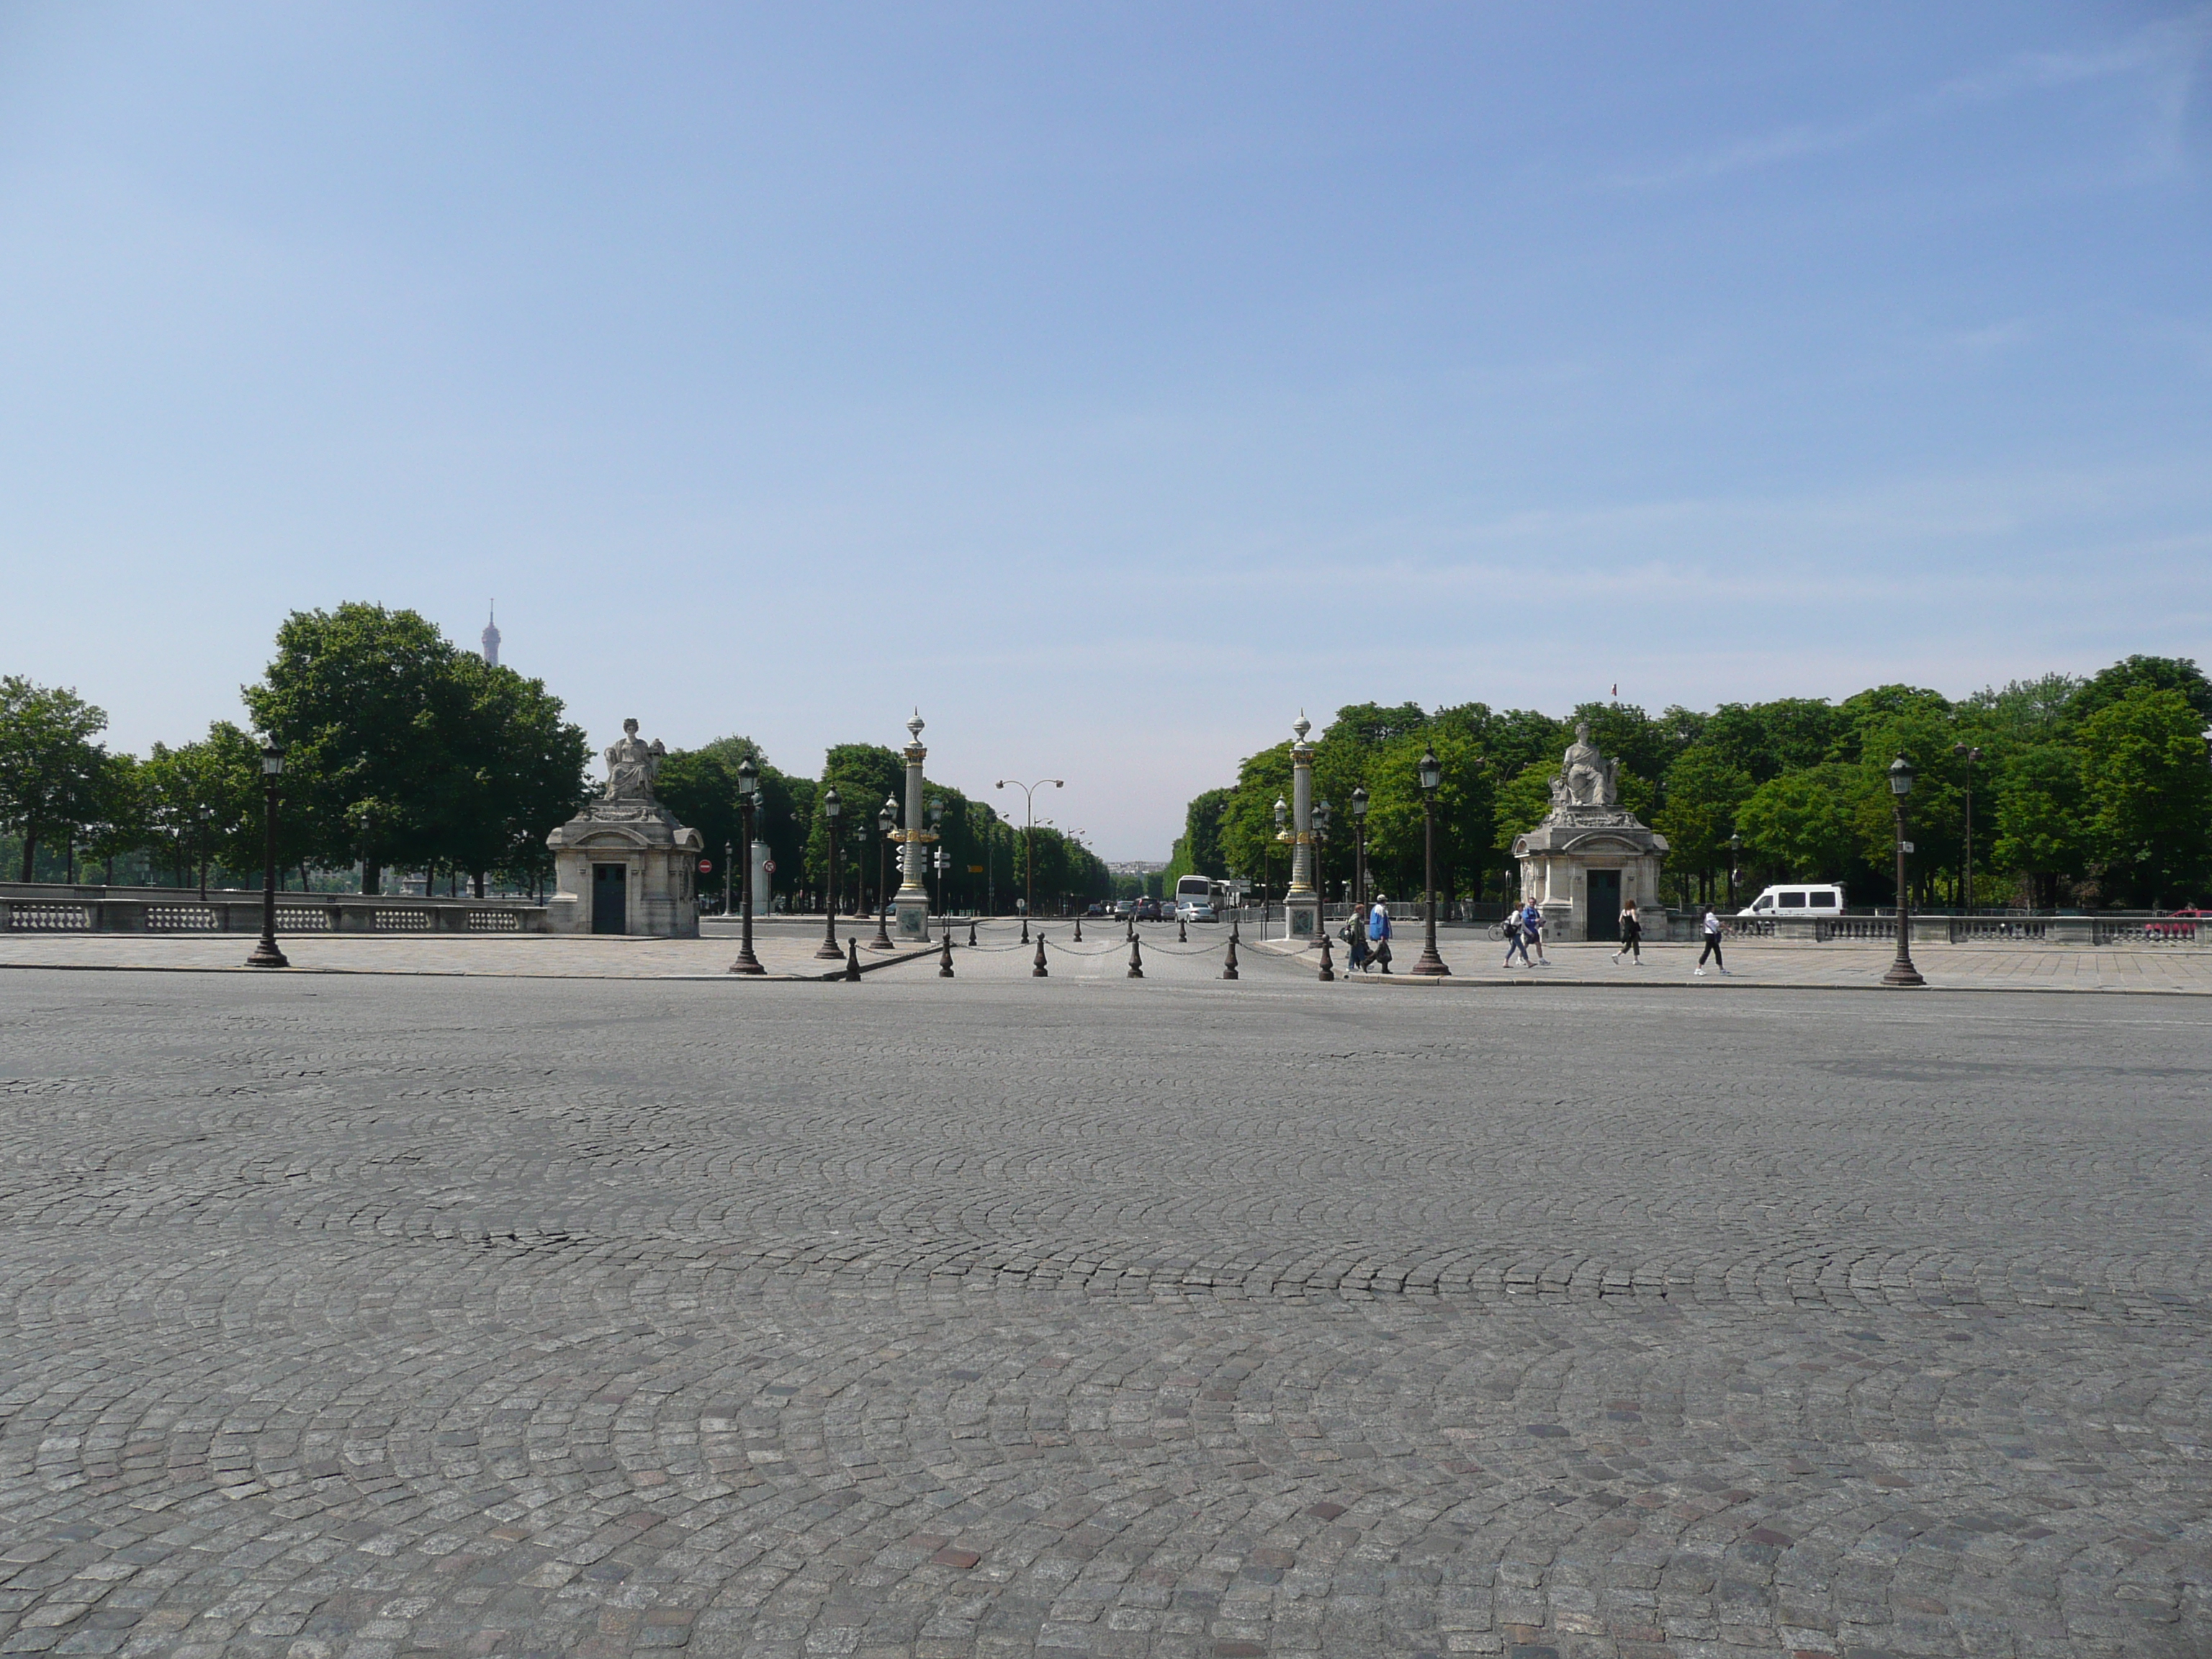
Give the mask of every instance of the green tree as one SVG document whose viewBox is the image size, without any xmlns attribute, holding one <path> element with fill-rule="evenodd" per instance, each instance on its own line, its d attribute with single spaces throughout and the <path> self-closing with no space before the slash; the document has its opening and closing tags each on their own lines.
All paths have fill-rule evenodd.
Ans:
<svg viewBox="0 0 2212 1659">
<path fill-rule="evenodd" d="M 1760 785 L 1743 801 L 1736 814 L 1736 823 L 1755 862 L 1782 879 L 1810 882 L 1844 879 L 1858 852 L 1858 805 L 1869 792 L 1863 768 L 1838 763 L 1785 774 Z"/>
<path fill-rule="evenodd" d="M 1224 787 L 1204 792 L 1187 804 L 1184 833 L 1174 842 L 1169 865 L 1162 878 L 1163 890 L 1172 891 L 1175 882 L 1184 874 L 1199 874 L 1218 879 L 1228 873 L 1222 839 L 1222 817 L 1233 792 Z"/>
<path fill-rule="evenodd" d="M 1370 879 L 1376 890 L 1409 898 L 1425 891 L 1426 862 L 1423 795 L 1418 770 L 1424 753 L 1432 747 L 1439 765 L 1439 783 L 1433 803 L 1437 894 L 1446 899 L 1461 890 L 1479 895 L 1494 842 L 1496 795 L 1486 763 L 1472 738 L 1451 727 L 1434 726 L 1394 740 L 1379 750 L 1372 771 L 1367 835 Z M 1344 817 L 1337 818 L 1338 837 L 1348 842 Z"/>
<path fill-rule="evenodd" d="M 1669 841 L 1668 865 L 1674 872 L 1698 879 L 1701 895 L 1709 897 L 1716 872 L 1729 867 L 1729 838 L 1737 830 L 1737 814 L 1755 787 L 1750 775 L 1716 746 L 1700 744 L 1685 750 L 1668 769 L 1663 804 L 1651 823 Z"/>
<path fill-rule="evenodd" d="M 477 896 L 483 896 L 487 872 L 496 872 L 519 885 L 533 882 L 552 872 L 547 834 L 574 814 L 583 800 L 589 746 L 582 728 L 563 719 L 563 705 L 538 680 L 488 664 L 474 653 L 459 653 L 451 662 L 459 725 L 445 737 L 451 763 L 439 782 L 434 840 L 440 859 L 471 876 Z"/>
<path fill-rule="evenodd" d="M 1762 784 L 1787 772 L 1805 770 L 1844 756 L 1834 751 L 1848 733 L 1850 720 L 1834 706 L 1821 699 L 1783 699 L 1759 704 L 1723 704 L 1704 720 L 1698 740 L 1711 747 L 1726 761 Z"/>
<path fill-rule="evenodd" d="M 38 843 L 43 836 L 70 835 L 100 818 L 106 751 L 94 738 L 106 727 L 106 714 L 66 689 L 38 687 L 21 677 L 0 678 L 0 819 L 13 824 L 21 838 L 21 880 L 33 880 Z"/>
<path fill-rule="evenodd" d="M 2208 770 L 2202 731 L 2205 718 L 2183 688 L 2158 689 L 2139 682 L 2083 719 L 2078 733 L 2087 834 L 2108 887 L 2122 902 L 2155 908 L 2174 902 L 2204 882 L 2212 857 L 2212 770 Z"/>
<path fill-rule="evenodd" d="M 2075 720 L 2084 720 L 2136 690 L 2173 691 L 2184 696 L 2201 723 L 2212 720 L 2212 684 L 2193 660 L 2136 654 L 2104 670 L 2081 686 L 2068 704 L 2068 713 Z"/>
<path fill-rule="evenodd" d="M 2084 860 L 2084 826 L 2081 810 L 2081 772 L 2079 756 L 2070 745 L 2052 740 L 2028 746 L 2010 755 L 1996 783 L 1992 866 L 2020 879 L 2030 908 L 2055 908 L 2062 877 L 2081 871 Z"/>
<path fill-rule="evenodd" d="M 441 859 L 457 750 L 466 750 L 467 701 L 455 668 L 456 648 L 417 613 L 349 602 L 331 611 L 294 612 L 278 629 L 276 654 L 259 684 L 240 688 L 243 699 L 258 727 L 288 749 L 284 795 L 307 839 L 307 854 L 328 868 L 363 861 L 363 891 L 380 891 L 380 871 L 389 864 L 426 869 Z"/>
<path fill-rule="evenodd" d="M 200 853 L 204 812 L 206 853 L 213 870 L 234 878 L 252 875 L 257 885 L 265 855 L 264 818 L 265 799 L 258 744 L 234 722 L 213 722 L 205 738 L 172 748 L 156 741 L 137 775 L 139 843 L 153 863 L 172 868 L 177 885 L 186 885 Z M 295 813 L 279 813 L 279 870 L 289 868 L 300 860 L 307 836 Z"/>
</svg>

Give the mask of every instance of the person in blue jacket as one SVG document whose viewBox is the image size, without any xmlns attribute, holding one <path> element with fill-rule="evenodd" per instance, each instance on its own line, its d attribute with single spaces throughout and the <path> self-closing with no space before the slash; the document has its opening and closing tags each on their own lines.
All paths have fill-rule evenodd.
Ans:
<svg viewBox="0 0 2212 1659">
<path fill-rule="evenodd" d="M 1392 924 L 1384 901 L 1378 896 L 1370 913 L 1367 926 L 1367 938 L 1372 959 L 1380 964 L 1384 974 L 1390 975 Z"/>
</svg>

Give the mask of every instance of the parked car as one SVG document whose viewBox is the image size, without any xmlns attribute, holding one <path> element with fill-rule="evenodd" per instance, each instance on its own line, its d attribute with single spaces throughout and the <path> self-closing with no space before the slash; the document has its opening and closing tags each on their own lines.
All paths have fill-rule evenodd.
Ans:
<svg viewBox="0 0 2212 1659">
<path fill-rule="evenodd" d="M 1741 916 L 1767 918 L 1777 916 L 1839 915 L 1844 908 L 1844 888 L 1834 884 L 1791 884 L 1771 885 L 1765 889 L 1752 903 L 1738 912 Z"/>
<path fill-rule="evenodd" d="M 1086 918 L 1103 918 L 1109 914 L 1103 902 L 1093 902 L 1088 906 L 1084 914 Z"/>
<path fill-rule="evenodd" d="M 1180 906 L 1177 912 L 1179 919 L 1185 922 L 1216 922 L 1219 918 L 1210 902 L 1188 899 Z"/>
<path fill-rule="evenodd" d="M 1137 904 L 1135 915 L 1138 921 L 1158 921 L 1162 919 L 1161 902 L 1158 898 L 1146 897 Z"/>
<path fill-rule="evenodd" d="M 2193 906 L 2173 910 L 2163 920 L 2145 923 L 2146 936 L 2172 939 L 2192 939 L 2196 936 L 2199 921 L 2212 915 L 2212 912 Z"/>
</svg>

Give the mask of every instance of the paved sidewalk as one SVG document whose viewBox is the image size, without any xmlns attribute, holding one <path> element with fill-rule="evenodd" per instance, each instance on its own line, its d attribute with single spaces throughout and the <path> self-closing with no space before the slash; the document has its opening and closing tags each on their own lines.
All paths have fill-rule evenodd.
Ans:
<svg viewBox="0 0 2212 1659">
<path fill-rule="evenodd" d="M 1439 950 L 1453 973 L 1441 981 L 1411 975 L 1421 944 L 1413 930 L 1400 940 L 1395 975 L 1352 975 L 1336 953 L 1338 982 L 1446 989 L 1544 984 L 1616 988 L 1866 989 L 1877 987 L 1893 957 L 1887 945 L 1731 941 L 1726 948 L 1729 973 L 1696 976 L 1697 945 L 1647 945 L 1644 965 L 1613 962 L 1607 945 L 1553 945 L 1549 968 L 1504 969 L 1499 944 L 1462 931 L 1440 937 Z M 299 935 L 281 941 L 296 971 L 325 973 L 611 979 L 722 978 L 737 950 L 734 928 L 696 940 L 544 936 Z M 1079 942 L 1073 921 L 1046 921 L 1023 946 L 1018 921 L 980 923 L 977 948 L 969 948 L 967 924 L 955 924 L 955 979 L 1032 980 L 1036 936 L 1044 937 L 1048 979 L 1132 984 L 1220 984 L 1230 934 L 1221 927 L 1194 929 L 1180 943 L 1174 924 L 1139 926 L 1141 979 L 1129 976 L 1129 946 L 1121 924 L 1087 922 Z M 2127 992 L 2212 996 L 2212 950 L 2142 947 L 2100 949 L 1917 944 L 1915 961 L 1933 989 Z M 0 934 L 0 967 L 244 971 L 250 935 Z M 772 978 L 817 980 L 841 969 L 814 954 L 823 940 L 819 919 L 762 926 L 755 951 Z M 1316 982 L 1319 952 L 1240 936 L 1240 977 L 1281 986 Z M 912 979 L 935 975 L 938 950 L 870 951 L 873 923 L 860 922 L 862 969 Z M 841 921 L 840 941 L 854 933 Z"/>
<path fill-rule="evenodd" d="M 724 976 L 738 948 L 734 928 L 726 937 L 672 939 L 603 936 L 498 935 L 296 935 L 279 939 L 295 972 L 521 977 L 645 979 Z M 243 967 L 255 938 L 243 934 L 157 937 L 106 934 L 0 934 L 0 968 L 62 968 L 261 972 Z M 770 978 L 815 980 L 843 971 L 842 964 L 816 957 L 823 933 L 818 919 L 811 927 L 781 927 L 757 932 L 754 952 Z M 933 952 L 870 951 L 873 924 L 865 922 L 858 933 L 864 973 Z M 839 942 L 854 936 L 841 921 Z"/>
</svg>

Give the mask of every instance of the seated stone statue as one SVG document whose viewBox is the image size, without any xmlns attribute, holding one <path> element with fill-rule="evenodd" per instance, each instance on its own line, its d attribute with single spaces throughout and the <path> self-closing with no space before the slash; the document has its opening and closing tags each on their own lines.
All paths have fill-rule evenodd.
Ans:
<svg viewBox="0 0 2212 1659">
<path fill-rule="evenodd" d="M 638 738 L 639 721 L 634 718 L 623 720 L 624 736 L 604 751 L 609 774 L 600 798 L 606 805 L 645 807 L 655 805 L 653 786 L 666 749 L 658 738 L 648 745 Z"/>
</svg>

